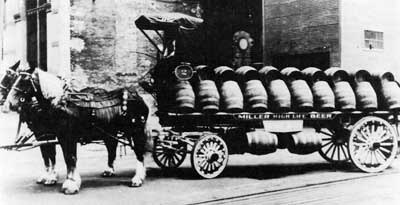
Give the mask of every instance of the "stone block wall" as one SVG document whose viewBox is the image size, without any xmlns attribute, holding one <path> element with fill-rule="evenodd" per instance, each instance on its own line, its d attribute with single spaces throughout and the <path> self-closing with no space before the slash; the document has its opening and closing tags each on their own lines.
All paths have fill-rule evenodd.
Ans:
<svg viewBox="0 0 400 205">
<path fill-rule="evenodd" d="M 265 64 L 271 64 L 273 55 L 289 54 L 290 55 L 314 53 L 326 52 L 330 52 L 330 62 L 331 66 L 340 66 L 340 36 L 339 13 L 339 0 L 264 0 L 265 52 Z"/>
<path fill-rule="evenodd" d="M 202 11 L 198 0 L 165 1 L 151 0 L 70 0 L 71 8 L 71 63 L 72 87 L 78 90 L 89 86 L 94 87 L 100 87 L 109 90 L 122 86 L 137 87 L 138 79 L 142 77 L 149 69 L 155 65 L 155 58 L 156 54 L 155 50 L 140 31 L 136 27 L 134 22 L 139 15 L 144 14 L 162 12 L 180 12 L 195 16 L 201 17 Z"/>
</svg>

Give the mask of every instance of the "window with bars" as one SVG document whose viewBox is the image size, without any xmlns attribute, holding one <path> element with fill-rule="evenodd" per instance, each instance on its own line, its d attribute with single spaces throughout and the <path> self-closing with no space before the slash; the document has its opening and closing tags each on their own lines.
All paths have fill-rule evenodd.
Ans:
<svg viewBox="0 0 400 205">
<path fill-rule="evenodd" d="M 365 48 L 367 48 L 371 50 L 374 49 L 384 49 L 384 45 L 383 32 L 374 31 L 370 30 L 364 30 L 364 40 Z"/>
</svg>

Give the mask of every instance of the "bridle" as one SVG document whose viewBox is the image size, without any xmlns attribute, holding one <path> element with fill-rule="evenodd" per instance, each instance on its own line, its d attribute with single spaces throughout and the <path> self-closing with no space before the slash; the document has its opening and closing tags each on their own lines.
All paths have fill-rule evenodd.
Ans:
<svg viewBox="0 0 400 205">
<path fill-rule="evenodd" d="M 23 93 L 24 97 L 22 97 L 18 100 L 21 102 L 25 102 L 25 98 L 26 98 L 29 92 L 29 89 L 23 90 L 20 88 L 18 86 L 20 82 L 23 78 L 27 78 L 32 86 L 34 94 L 35 96 L 38 92 L 38 89 L 33 80 L 32 75 L 31 73 L 23 71 L 19 71 L 21 72 L 18 72 L 18 76 L 11 88 L 10 91 L 16 91 L 22 93 Z M 8 101 L 9 100 L 9 96 L 8 95 L 6 101 Z"/>
</svg>

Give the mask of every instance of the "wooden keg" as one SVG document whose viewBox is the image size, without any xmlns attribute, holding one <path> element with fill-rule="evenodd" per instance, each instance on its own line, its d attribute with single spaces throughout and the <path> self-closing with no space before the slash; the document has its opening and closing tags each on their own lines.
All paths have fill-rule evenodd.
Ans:
<svg viewBox="0 0 400 205">
<path fill-rule="evenodd" d="M 226 112 L 239 112 L 243 111 L 243 95 L 240 88 L 238 83 L 236 82 L 237 78 L 235 71 L 233 69 L 226 66 L 221 66 L 214 69 L 215 75 L 216 73 L 217 82 L 220 94 L 220 101 L 221 109 Z"/>
<path fill-rule="evenodd" d="M 229 81 L 222 82 L 220 88 L 220 92 L 221 100 L 222 110 L 226 112 L 230 112 L 234 113 L 237 112 L 241 112 L 243 109 L 243 96 L 240 88 L 237 82 L 236 81 L 228 80 Z"/>
<path fill-rule="evenodd" d="M 312 110 L 313 106 L 313 95 L 311 90 L 305 80 L 304 80 L 298 79 L 300 80 L 295 80 L 290 82 L 289 84 L 289 88 L 291 92 L 292 100 L 292 101 L 294 105 L 294 109 L 299 110 L 305 111 Z"/>
<path fill-rule="evenodd" d="M 318 81 L 314 83 L 313 83 L 311 88 L 312 90 L 313 95 L 314 103 L 316 110 L 327 111 L 335 109 L 335 97 L 334 93 L 328 83 L 329 82 L 323 81 Z"/>
<path fill-rule="evenodd" d="M 393 110 L 400 110 L 400 90 L 399 85 L 396 81 L 394 76 L 393 73 L 385 71 L 376 71 L 372 73 L 371 72 L 372 78 L 372 84 L 375 89 L 377 93 L 376 92 L 378 99 L 378 106 L 380 109 Z"/>
<path fill-rule="evenodd" d="M 381 86 L 381 90 L 383 102 L 385 108 L 391 110 L 400 110 L 400 88 L 398 83 L 394 81 L 383 81 Z"/>
<path fill-rule="evenodd" d="M 284 81 L 280 79 L 276 79 L 269 82 L 266 87 L 267 88 L 269 109 L 273 111 L 278 112 L 289 111 L 291 108 L 291 94 L 289 90 L 289 89 Z"/>
<path fill-rule="evenodd" d="M 285 80 L 288 85 L 291 95 L 292 99 L 292 109 L 304 111 L 307 111 L 312 110 L 313 106 L 313 95 L 309 86 L 305 80 L 305 76 L 296 68 L 292 67 L 288 67 L 282 70 L 281 71 L 282 75 L 284 76 Z"/>
<path fill-rule="evenodd" d="M 268 100 L 267 93 L 262 83 L 259 79 L 258 73 L 256 69 L 252 67 L 248 66 L 242 66 L 236 70 L 237 75 L 238 74 L 243 93 L 244 99 L 245 110 L 251 112 L 263 112 L 267 111 L 267 106 Z"/>
<path fill-rule="evenodd" d="M 248 144 L 248 152 L 252 154 L 255 154 L 259 155 L 271 153 L 276 151 L 278 144 L 278 138 L 276 134 L 270 133 L 263 130 L 255 130 L 257 131 L 248 132 L 246 133 Z"/>
<path fill-rule="evenodd" d="M 186 113 L 193 112 L 195 107 L 195 95 L 192 87 L 190 83 L 191 82 L 184 80 L 186 81 L 178 81 L 173 87 L 173 89 L 175 93 L 175 103 L 174 110 L 177 112 L 182 113 Z"/>
<path fill-rule="evenodd" d="M 311 88 L 313 94 L 314 104 L 316 110 L 325 111 L 327 111 L 335 109 L 335 97 L 333 92 L 329 84 L 328 83 L 328 78 L 326 74 L 324 72 L 317 68 L 313 67 L 309 67 L 301 71 L 306 78 L 306 79 L 308 83 Z"/>
<path fill-rule="evenodd" d="M 292 153 L 299 154 L 309 154 L 319 150 L 321 148 L 322 144 L 322 140 L 321 136 L 316 133 L 311 133 L 299 132 L 291 135 L 288 145 L 288 151 Z"/>
<path fill-rule="evenodd" d="M 198 86 L 196 94 L 197 106 L 198 107 L 200 111 L 207 113 L 213 113 L 218 112 L 219 108 L 220 98 L 217 87 L 214 81 L 210 80 L 203 80 L 198 82 Z"/>
<path fill-rule="evenodd" d="M 250 80 L 246 82 L 245 81 L 243 88 L 243 92 L 245 105 L 245 109 L 250 112 L 266 112 L 268 107 L 267 108 L 268 100 L 267 93 L 265 89 L 260 80 Z"/>
<path fill-rule="evenodd" d="M 356 98 L 352 88 L 349 82 L 345 81 L 339 81 L 334 83 L 334 89 L 333 89 L 335 96 L 335 101 L 336 107 L 340 110 L 354 110 L 356 107 Z"/>
<path fill-rule="evenodd" d="M 357 109 L 356 108 L 356 98 L 353 89 L 350 84 L 349 79 L 350 81 L 350 77 L 346 70 L 336 67 L 332 67 L 326 70 L 325 71 L 325 75 L 326 74 L 328 78 L 328 82 L 331 86 L 333 90 L 335 98 L 335 107 L 339 110 L 344 110 L 344 111 Z"/>
<path fill-rule="evenodd" d="M 357 109 L 362 110 L 370 110 L 377 109 L 378 107 L 378 101 L 376 93 L 374 89 L 371 84 L 371 80 L 372 80 L 371 76 L 369 72 L 365 70 L 359 70 L 352 74 L 353 82 L 353 87 L 356 97 L 357 105 Z"/>
<path fill-rule="evenodd" d="M 350 77 L 348 73 L 348 72 L 340 68 L 336 67 L 332 67 L 324 71 L 325 73 L 328 77 L 328 79 L 332 81 L 333 82 L 348 81 L 349 83 Z"/>
<path fill-rule="evenodd" d="M 270 66 L 266 66 L 264 67 L 258 71 L 263 84 L 264 84 L 267 91 L 268 97 L 268 106 L 270 110 L 278 112 L 282 111 L 286 111 L 290 110 L 291 106 L 291 97 L 289 89 L 285 83 L 282 78 L 282 74 L 274 67 Z"/>
<path fill-rule="evenodd" d="M 278 69 L 272 66 L 266 66 L 264 67 L 258 71 L 260 75 L 262 80 L 267 81 L 275 80 L 278 79 L 282 79 L 282 75 Z"/>
</svg>

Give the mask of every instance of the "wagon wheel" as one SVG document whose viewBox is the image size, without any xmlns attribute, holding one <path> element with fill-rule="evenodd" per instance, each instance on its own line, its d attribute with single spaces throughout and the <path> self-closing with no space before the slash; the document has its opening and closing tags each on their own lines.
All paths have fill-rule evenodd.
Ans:
<svg viewBox="0 0 400 205">
<path fill-rule="evenodd" d="M 370 173 L 383 171 L 385 169 L 391 164 L 395 157 L 398 148 L 397 137 L 393 128 L 388 122 L 380 118 L 371 116 L 363 118 L 356 123 L 350 135 L 348 147 L 350 153 L 350 157 L 354 165 L 363 171 Z"/>
<path fill-rule="evenodd" d="M 334 163 L 343 163 L 349 161 L 349 154 L 347 146 L 347 141 L 348 131 L 344 129 L 327 129 L 329 128 L 319 131 L 322 135 L 322 145 L 320 151 L 319 149 L 319 154 L 326 160 L 329 162 Z"/>
<path fill-rule="evenodd" d="M 157 138 L 154 141 L 154 146 L 152 155 L 155 162 L 158 166 L 164 169 L 173 169 L 178 167 L 182 164 L 186 157 L 187 151 L 187 147 L 186 143 L 178 141 L 166 141 L 168 142 L 168 146 L 163 145 L 161 140 Z"/>
<path fill-rule="evenodd" d="M 192 166 L 199 175 L 204 178 L 214 178 L 221 174 L 225 168 L 227 164 L 228 160 L 228 148 L 226 144 L 222 138 L 216 135 L 205 135 L 198 140 L 194 146 L 191 157 Z"/>
</svg>

